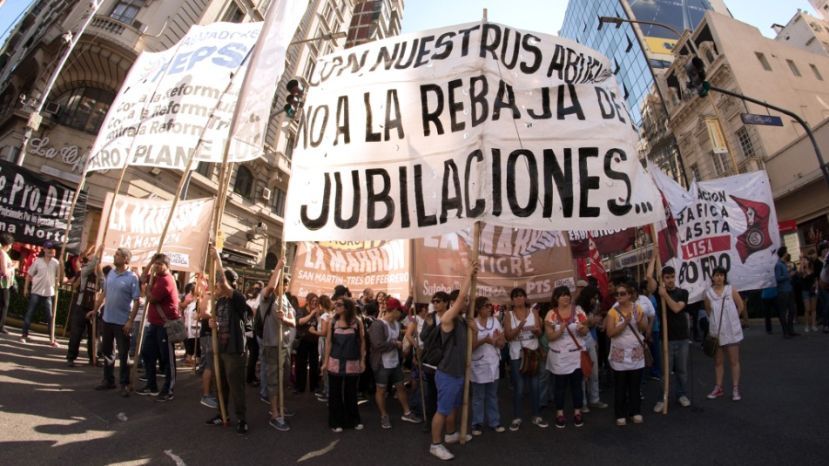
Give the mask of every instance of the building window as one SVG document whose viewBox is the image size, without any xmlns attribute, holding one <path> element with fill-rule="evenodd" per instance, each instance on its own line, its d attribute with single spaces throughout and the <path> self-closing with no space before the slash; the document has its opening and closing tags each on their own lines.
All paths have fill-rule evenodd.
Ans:
<svg viewBox="0 0 829 466">
<path fill-rule="evenodd" d="M 145 6 L 145 0 L 119 0 L 111 12 L 110 17 L 122 23 L 132 25 L 141 8 Z"/>
<path fill-rule="evenodd" d="M 788 59 L 786 61 L 790 69 L 794 76 L 799 77 L 801 76 L 801 74 L 795 63 L 792 60 Z"/>
<path fill-rule="evenodd" d="M 241 23 L 244 19 L 245 15 L 243 11 L 232 1 L 222 18 L 223 23 L 224 22 Z"/>
<path fill-rule="evenodd" d="M 756 155 L 752 140 L 746 128 L 742 126 L 736 133 L 743 153 L 746 158 L 752 157 Z"/>
<path fill-rule="evenodd" d="M 61 106 L 56 118 L 60 124 L 92 134 L 97 134 L 103 122 L 107 112 L 115 97 L 114 92 L 92 87 L 78 87 L 62 95 L 56 102 Z"/>
<path fill-rule="evenodd" d="M 696 164 L 692 164 L 690 168 L 693 179 L 698 181 L 702 181 L 702 179 L 699 168 L 698 164 L 694 163 Z"/>
<path fill-rule="evenodd" d="M 712 152 L 712 156 L 714 163 L 715 170 L 718 176 L 723 176 L 729 174 L 729 165 L 726 159 L 730 156 L 726 153 L 718 153 Z"/>
<path fill-rule="evenodd" d="M 211 166 L 209 162 L 199 162 L 196 169 L 196 172 L 205 177 L 209 179 L 211 174 Z"/>
<path fill-rule="evenodd" d="M 810 64 L 810 67 L 817 80 L 818 80 L 822 81 L 823 79 L 821 74 L 817 68 L 814 64 Z"/>
<path fill-rule="evenodd" d="M 285 202 L 286 198 L 286 192 L 279 188 L 274 188 L 272 192 L 271 201 L 271 211 L 275 214 L 281 217 L 284 217 Z"/>
<path fill-rule="evenodd" d="M 816 39 L 815 37 L 811 37 L 806 43 L 805 45 L 808 47 L 812 45 Z"/>
<path fill-rule="evenodd" d="M 253 176 L 250 170 L 244 166 L 239 166 L 237 170 L 233 191 L 248 200 L 251 200 L 253 189 Z"/>
<path fill-rule="evenodd" d="M 763 68 L 767 71 L 772 71 L 772 69 L 764 54 L 759 52 L 755 52 L 755 54 L 757 58 L 760 62 Z"/>
<path fill-rule="evenodd" d="M 705 57 L 709 64 L 713 64 L 714 60 L 715 62 L 715 57 L 713 53 L 710 48 L 705 50 Z"/>
</svg>

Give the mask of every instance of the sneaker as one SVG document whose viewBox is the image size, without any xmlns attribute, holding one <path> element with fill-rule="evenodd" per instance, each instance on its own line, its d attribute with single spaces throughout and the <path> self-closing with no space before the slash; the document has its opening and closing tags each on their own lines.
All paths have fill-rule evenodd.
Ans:
<svg viewBox="0 0 829 466">
<path fill-rule="evenodd" d="M 642 415 L 635 415 L 631 417 L 634 424 L 641 424 L 644 422 L 643 417 Z"/>
<path fill-rule="evenodd" d="M 715 399 L 723 396 L 724 392 L 721 386 L 717 385 L 716 384 L 714 388 L 707 396 L 708 399 Z"/>
<path fill-rule="evenodd" d="M 342 433 L 343 431 L 344 430 L 340 427 L 335 427 L 330 430 L 335 433 Z"/>
<path fill-rule="evenodd" d="M 506 430 L 503 426 L 499 424 L 492 429 L 497 433 L 502 433 L 506 431 Z"/>
<path fill-rule="evenodd" d="M 25 344 L 29 343 L 28 342 L 28 338 L 24 336 L 22 336 L 19 338 L 19 342 Z"/>
<path fill-rule="evenodd" d="M 735 386 L 732 391 L 732 400 L 735 401 L 740 401 L 741 399 L 741 395 L 738 387 Z"/>
<path fill-rule="evenodd" d="M 447 444 L 454 444 L 459 443 L 460 439 L 460 435 L 459 430 L 451 434 L 446 434 L 444 437 L 444 442 Z M 465 439 L 466 443 L 472 440 L 472 435 L 467 434 Z"/>
<path fill-rule="evenodd" d="M 217 399 L 214 397 L 209 395 L 207 396 L 202 396 L 200 400 L 200 404 L 204 406 L 209 408 L 216 409 L 218 405 Z"/>
<path fill-rule="evenodd" d="M 658 401 L 654 406 L 653 411 L 656 413 L 662 413 L 664 408 L 664 402 L 662 401 Z"/>
<path fill-rule="evenodd" d="M 362 431 L 364 429 L 364 425 L 362 424 L 358 424 L 353 428 L 358 431 Z M 287 415 L 287 410 L 286 412 L 286 417 Z"/>
<path fill-rule="evenodd" d="M 77 367 L 74 361 L 75 360 L 67 360 L 67 366 L 71 368 Z"/>
<path fill-rule="evenodd" d="M 555 424 L 556 428 L 562 429 L 566 427 L 566 418 L 562 415 L 558 416 L 556 416 Z"/>
<path fill-rule="evenodd" d="M 454 459 L 454 455 L 442 444 L 432 444 L 429 449 L 430 454 L 438 458 L 438 459 L 446 461 Z"/>
<path fill-rule="evenodd" d="M 682 395 L 684 396 L 680 396 L 678 400 L 680 405 L 683 407 L 688 407 L 691 405 L 691 401 L 686 397 L 688 396 Z"/>
<path fill-rule="evenodd" d="M 546 421 L 545 422 L 541 416 L 537 416 L 532 419 L 532 423 L 540 428 L 545 428 L 549 427 L 549 425 Z"/>
<path fill-rule="evenodd" d="M 580 413 L 576 413 L 573 418 L 573 422 L 575 427 L 582 427 L 584 424 L 582 415 Z"/>
<path fill-rule="evenodd" d="M 316 398 L 318 402 L 327 403 L 328 401 L 328 397 L 324 396 L 320 396 Z"/>
<path fill-rule="evenodd" d="M 223 425 L 223 421 L 221 415 L 217 414 L 217 415 L 210 419 L 206 421 L 206 424 L 209 425 L 219 426 Z"/>
<path fill-rule="evenodd" d="M 139 376 L 139 381 L 142 382 L 147 382 L 148 380 L 147 376 L 145 375 L 141 375 L 143 376 Z"/>
<path fill-rule="evenodd" d="M 608 404 L 601 401 L 597 401 L 595 402 L 591 402 L 589 405 L 590 407 L 600 409 L 604 409 L 608 407 L 609 406 Z M 582 410 L 584 412 L 588 412 L 583 410 Z"/>
<path fill-rule="evenodd" d="M 582 411 L 580 412 L 585 414 L 590 413 L 590 409 L 588 405 L 585 405 L 579 410 Z"/>
<path fill-rule="evenodd" d="M 381 416 L 381 428 L 384 429 L 391 429 L 392 427 L 389 416 L 387 415 L 383 415 L 385 416 Z"/>
<path fill-rule="evenodd" d="M 401 416 L 401 420 L 411 423 L 418 424 L 422 422 L 423 422 L 422 419 L 410 411 L 410 412 L 405 414 Z"/>
<path fill-rule="evenodd" d="M 135 392 L 139 395 L 144 396 L 158 396 L 159 394 L 159 390 L 157 389 L 149 389 L 151 388 L 145 386 L 141 389 Z"/>
<path fill-rule="evenodd" d="M 60 346 L 58 342 L 53 340 L 51 342 L 50 340 L 49 346 L 53 348 L 60 348 Z"/>
<path fill-rule="evenodd" d="M 241 435 L 247 434 L 249 430 L 248 425 L 244 420 L 238 420 L 236 428 L 236 432 Z"/>
<path fill-rule="evenodd" d="M 270 405 L 270 400 L 266 397 L 260 395 L 259 398 L 260 401 L 268 405 Z"/>
<path fill-rule="evenodd" d="M 806 326 L 804 329 L 804 333 L 809 333 L 811 330 L 809 326 Z"/>
<path fill-rule="evenodd" d="M 109 384 L 104 382 L 95 387 L 96 392 L 97 391 L 102 391 L 109 390 L 117 388 L 118 387 L 114 384 Z"/>
<path fill-rule="evenodd" d="M 617 418 L 615 423 L 617 427 L 618 426 L 626 426 L 627 423 L 625 418 Z"/>
<path fill-rule="evenodd" d="M 161 393 L 156 397 L 156 401 L 161 402 L 165 402 L 170 401 L 174 399 L 174 396 L 172 392 L 164 392 L 166 393 Z"/>
<path fill-rule="evenodd" d="M 475 424 L 476 425 L 472 425 L 472 427 L 471 432 L 473 436 L 480 436 L 483 434 L 482 427 L 481 425 Z"/>
<path fill-rule="evenodd" d="M 519 418 L 515 418 L 511 423 L 509 429 L 510 431 L 515 432 L 519 430 L 522 422 L 523 421 Z"/>
<path fill-rule="evenodd" d="M 285 432 L 290 430 L 290 425 L 282 418 L 277 418 L 275 419 L 270 419 L 269 424 L 270 426 L 279 431 Z"/>
</svg>

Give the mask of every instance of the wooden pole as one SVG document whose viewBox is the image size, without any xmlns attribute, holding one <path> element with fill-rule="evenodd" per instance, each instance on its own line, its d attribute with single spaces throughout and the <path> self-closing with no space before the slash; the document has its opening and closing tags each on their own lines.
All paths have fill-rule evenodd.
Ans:
<svg viewBox="0 0 829 466">
<path fill-rule="evenodd" d="M 465 445 L 468 426 L 471 371 L 472 348 L 474 337 L 474 332 L 471 326 L 467 325 L 467 338 L 466 357 L 463 399 L 460 430 L 460 443 Z M 468 323 L 469 319 L 474 319 L 475 309 L 475 303 L 477 296 L 477 275 L 473 275 L 470 281 L 469 298 L 469 304 L 466 318 Z M 480 240 L 481 229 L 482 225 L 480 221 L 476 221 L 473 227 L 473 240 L 472 249 L 470 252 L 470 262 L 474 262 L 478 260 L 478 255 Z"/>
<path fill-rule="evenodd" d="M 70 324 L 71 310 L 71 303 L 74 301 L 75 297 L 75 292 L 74 288 L 73 288 L 70 294 L 70 312 L 67 313 L 66 321 L 62 329 L 62 337 L 66 338 L 67 328 L 68 328 Z M 56 296 L 57 294 L 58 293 L 56 289 Z M 53 312 L 54 315 L 57 312 Z M 54 300 L 57 301 L 57 299 Z"/>
<path fill-rule="evenodd" d="M 670 383 L 669 356 L 669 348 L 667 326 L 667 317 L 666 304 L 664 299 L 660 298 L 660 308 L 662 323 L 661 327 L 663 362 L 662 366 L 663 384 L 663 396 L 662 400 L 663 404 L 662 414 L 667 416 Z M 657 288 L 657 294 L 659 291 L 659 287 L 663 286 L 661 273 L 662 267 L 658 236 L 658 231 L 657 224 L 653 223 L 652 228 L 653 253 L 656 265 L 654 272 L 656 274 Z"/>
</svg>

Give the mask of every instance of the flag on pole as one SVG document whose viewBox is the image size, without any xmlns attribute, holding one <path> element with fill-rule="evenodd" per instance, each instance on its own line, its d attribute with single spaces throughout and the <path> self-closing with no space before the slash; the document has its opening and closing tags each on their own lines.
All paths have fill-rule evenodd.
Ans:
<svg viewBox="0 0 829 466">
<path fill-rule="evenodd" d="M 287 49 L 302 18 L 307 7 L 307 2 L 284 0 L 274 0 L 268 9 L 262 29 L 251 55 L 249 66 L 239 94 L 236 111 L 236 116 L 230 131 L 231 139 L 230 162 L 238 162 L 254 159 L 261 156 L 271 111 L 271 106 L 276 89 L 284 70 Z"/>
<path fill-rule="evenodd" d="M 598 284 L 599 289 L 603 296 L 605 296 L 608 290 L 608 286 L 609 282 L 607 273 L 601 260 L 601 257 L 591 234 L 588 234 L 589 253 L 588 258 L 589 267 L 588 270 L 589 275 L 594 277 Z"/>
</svg>

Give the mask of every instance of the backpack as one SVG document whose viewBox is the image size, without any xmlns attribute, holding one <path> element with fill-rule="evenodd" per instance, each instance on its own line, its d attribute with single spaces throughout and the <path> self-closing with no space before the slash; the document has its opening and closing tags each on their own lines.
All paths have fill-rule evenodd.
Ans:
<svg viewBox="0 0 829 466">
<path fill-rule="evenodd" d="M 442 341 L 440 325 L 436 318 L 435 323 L 431 325 L 424 323 L 420 337 L 424 344 L 421 360 L 424 365 L 437 367 L 443 359 L 446 343 L 450 340 Z M 449 338 L 454 338 L 454 329 Z"/>
</svg>

